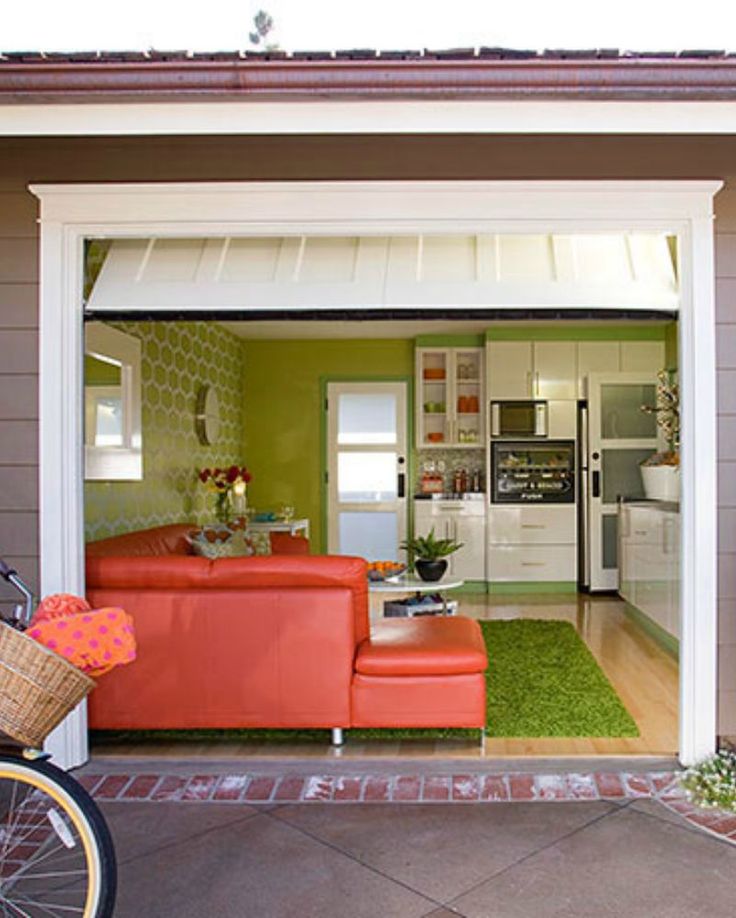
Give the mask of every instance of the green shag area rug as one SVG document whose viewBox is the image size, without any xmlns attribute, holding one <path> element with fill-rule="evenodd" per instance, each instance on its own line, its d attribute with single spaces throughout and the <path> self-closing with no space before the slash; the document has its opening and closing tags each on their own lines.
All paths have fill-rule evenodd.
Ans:
<svg viewBox="0 0 736 918">
<path fill-rule="evenodd" d="M 640 734 L 634 721 L 571 623 L 551 620 L 518 619 L 479 622 L 488 649 L 489 667 L 487 674 L 487 735 L 493 737 L 634 737 Z M 107 743 L 208 742 L 244 742 L 256 744 L 291 743 L 326 743 L 326 730 L 214 729 L 210 730 L 93 731 L 92 740 L 99 746 Z M 478 737 L 479 731 L 455 729 L 349 729 L 348 736 L 354 740 L 419 740 Z"/>
<path fill-rule="evenodd" d="M 640 735 L 637 726 L 589 650 L 571 623 L 563 621 L 518 619 L 480 622 L 488 650 L 489 666 L 487 677 L 487 735 L 495 737 L 634 737 Z"/>
</svg>

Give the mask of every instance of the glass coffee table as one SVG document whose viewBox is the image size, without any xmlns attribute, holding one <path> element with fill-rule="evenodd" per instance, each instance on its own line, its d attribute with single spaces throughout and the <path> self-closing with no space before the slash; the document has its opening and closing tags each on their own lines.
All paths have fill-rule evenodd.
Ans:
<svg viewBox="0 0 736 918">
<path fill-rule="evenodd" d="M 408 600 L 387 600 L 384 604 L 384 617 L 412 617 L 422 615 L 454 615 L 457 608 L 457 602 L 448 602 L 445 592 L 462 587 L 465 581 L 458 578 L 446 577 L 434 582 L 425 581 L 413 575 L 404 574 L 382 581 L 369 581 L 369 590 L 370 594 L 393 595 L 411 594 Z"/>
</svg>

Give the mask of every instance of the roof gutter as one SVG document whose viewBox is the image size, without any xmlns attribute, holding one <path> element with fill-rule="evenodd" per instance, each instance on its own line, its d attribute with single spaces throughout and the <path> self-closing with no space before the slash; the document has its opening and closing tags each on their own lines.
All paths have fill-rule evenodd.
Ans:
<svg viewBox="0 0 736 918">
<path fill-rule="evenodd" d="M 469 59 L 351 60 L 241 59 L 113 60 L 102 58 L 95 60 L 0 60 L 0 104 L 104 102 L 187 101 L 213 99 L 247 101 L 352 100 L 583 100 L 736 101 L 736 58 L 700 59 L 621 58 L 610 60 L 564 60 L 549 58 L 514 60 Z"/>
</svg>

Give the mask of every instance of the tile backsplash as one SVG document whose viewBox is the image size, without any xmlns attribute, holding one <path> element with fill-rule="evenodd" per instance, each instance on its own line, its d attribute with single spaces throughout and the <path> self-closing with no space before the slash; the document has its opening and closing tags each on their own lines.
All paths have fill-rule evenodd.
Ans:
<svg viewBox="0 0 736 918">
<path fill-rule="evenodd" d="M 414 490 L 417 491 L 425 462 L 433 462 L 436 466 L 439 461 L 443 461 L 445 466 L 444 476 L 445 480 L 445 487 L 447 491 L 452 490 L 452 477 L 455 469 L 464 468 L 471 476 L 477 469 L 485 477 L 485 450 L 481 448 L 475 449 L 449 449 L 418 449 L 415 454 L 415 473 Z"/>
</svg>

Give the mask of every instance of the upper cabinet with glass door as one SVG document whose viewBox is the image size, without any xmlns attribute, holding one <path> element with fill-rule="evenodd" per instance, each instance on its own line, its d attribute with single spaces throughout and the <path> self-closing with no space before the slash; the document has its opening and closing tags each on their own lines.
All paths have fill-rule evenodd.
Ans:
<svg viewBox="0 0 736 918">
<path fill-rule="evenodd" d="M 482 347 L 452 348 L 433 348 L 421 347 L 416 350 L 416 395 L 417 399 L 416 422 L 416 439 L 418 448 L 477 448 L 484 443 L 484 353 Z"/>
</svg>

